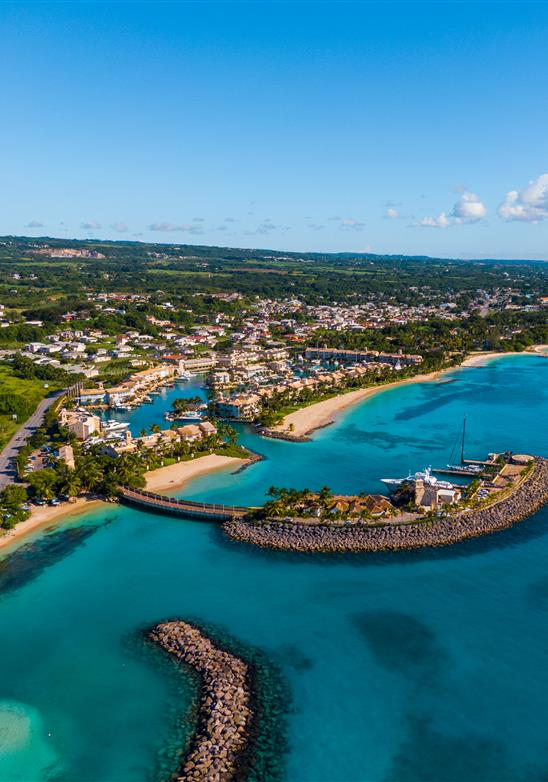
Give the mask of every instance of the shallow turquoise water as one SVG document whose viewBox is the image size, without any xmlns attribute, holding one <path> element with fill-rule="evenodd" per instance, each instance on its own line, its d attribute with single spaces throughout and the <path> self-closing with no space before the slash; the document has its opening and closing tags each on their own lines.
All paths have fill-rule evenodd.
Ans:
<svg viewBox="0 0 548 782">
<path fill-rule="evenodd" d="M 189 704 L 192 693 L 190 682 L 173 698 L 174 679 L 138 648 L 139 629 L 163 618 L 179 616 L 215 623 L 242 640 L 263 648 L 281 667 L 294 696 L 289 717 L 290 741 L 286 777 L 291 782 L 335 782 L 545 780 L 548 774 L 547 704 L 548 680 L 548 513 L 546 509 L 524 524 L 485 539 L 435 551 L 340 558 L 314 558 L 264 552 L 226 542 L 212 525 L 151 515 L 122 507 L 92 513 L 60 532 L 38 538 L 0 568 L 0 671 L 0 737 L 9 705 L 16 703 L 28 737 L 7 755 L 0 752 L 0 780 L 74 779 L 107 782 L 154 779 L 158 753 L 173 730 L 173 703 Z M 376 396 L 304 445 L 265 440 L 245 432 L 244 439 L 268 458 L 239 474 L 222 473 L 195 481 L 185 494 L 243 502 L 261 501 L 269 484 L 318 486 L 327 483 L 339 490 L 382 490 L 378 478 L 445 462 L 467 412 L 470 457 L 505 448 L 548 455 L 546 379 L 548 361 L 521 356 L 494 362 L 485 368 L 458 371 L 452 383 L 406 386 Z"/>
</svg>

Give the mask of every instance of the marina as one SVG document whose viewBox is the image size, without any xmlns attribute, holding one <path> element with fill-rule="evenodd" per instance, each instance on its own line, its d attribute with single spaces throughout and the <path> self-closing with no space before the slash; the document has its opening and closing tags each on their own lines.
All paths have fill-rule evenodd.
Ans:
<svg viewBox="0 0 548 782">
<path fill-rule="evenodd" d="M 196 697 L 192 677 L 178 679 L 177 693 L 172 680 L 155 662 L 128 650 L 137 628 L 150 627 L 168 617 L 197 617 L 229 629 L 235 636 L 258 647 L 281 668 L 297 707 L 288 713 L 289 746 L 283 779 L 303 782 L 362 781 L 365 766 L 370 780 L 434 778 L 445 753 L 467 746 L 458 782 L 493 774 L 503 782 L 515 782 L 526 768 L 528 782 L 541 782 L 544 774 L 548 631 L 544 620 L 548 516 L 546 508 L 514 528 L 439 549 L 308 559 L 226 540 L 217 526 L 120 506 L 89 511 L 46 535 L 36 534 L 0 572 L 0 621 L 7 629 L 0 651 L 0 665 L 8 671 L 0 714 L 16 707 L 29 718 L 30 735 L 8 762 L 0 755 L 0 781 L 11 782 L 16 765 L 44 782 L 53 768 L 65 777 L 138 782 L 152 774 L 189 733 L 177 733 L 174 712 L 185 715 Z M 195 502 L 225 505 L 260 505 L 269 486 L 332 486 L 336 492 L 379 491 L 379 477 L 403 475 L 448 461 L 447 442 L 459 432 L 465 410 L 469 418 L 467 456 L 482 458 L 487 451 L 548 454 L 547 434 L 537 423 L 546 410 L 546 361 L 532 357 L 509 358 L 479 369 L 455 371 L 453 384 L 424 383 L 388 390 L 355 407 L 304 445 L 262 438 L 244 425 L 238 425 L 241 441 L 267 457 L 236 475 L 233 469 L 201 476 L 175 494 Z M 126 420 L 136 432 L 161 420 L 179 389 L 168 389 L 150 405 L 106 417 Z M 504 672 L 520 667 L 519 683 Z M 339 752 L 326 754 L 324 747 L 335 741 Z"/>
</svg>

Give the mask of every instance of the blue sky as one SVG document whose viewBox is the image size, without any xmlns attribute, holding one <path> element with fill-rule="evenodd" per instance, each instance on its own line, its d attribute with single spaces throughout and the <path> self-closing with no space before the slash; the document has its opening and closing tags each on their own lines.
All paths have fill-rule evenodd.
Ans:
<svg viewBox="0 0 548 782">
<path fill-rule="evenodd" d="M 0 3 L 0 38 L 2 87 L 0 233 L 129 239 L 301 250 L 362 251 L 469 257 L 548 258 L 548 3 L 386 2 L 226 2 L 119 2 Z"/>
</svg>

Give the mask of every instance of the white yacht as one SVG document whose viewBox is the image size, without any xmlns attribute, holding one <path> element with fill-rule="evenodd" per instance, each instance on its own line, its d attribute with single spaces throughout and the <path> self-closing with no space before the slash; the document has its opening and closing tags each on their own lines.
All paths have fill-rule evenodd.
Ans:
<svg viewBox="0 0 548 782">
<path fill-rule="evenodd" d="M 411 483 L 420 480 L 429 485 L 435 486 L 439 488 L 453 488 L 453 486 L 450 482 L 437 479 L 432 473 L 431 467 L 427 467 L 422 471 L 418 471 L 413 474 L 409 473 L 406 478 L 384 478 L 380 480 L 387 486 L 398 486 L 404 483 Z"/>
</svg>

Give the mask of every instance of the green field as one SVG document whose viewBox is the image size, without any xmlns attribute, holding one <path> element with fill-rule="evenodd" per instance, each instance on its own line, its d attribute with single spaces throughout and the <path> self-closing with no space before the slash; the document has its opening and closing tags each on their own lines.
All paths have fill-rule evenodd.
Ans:
<svg viewBox="0 0 548 782">
<path fill-rule="evenodd" d="M 52 391 L 59 387 L 49 382 L 48 388 L 44 388 L 44 382 L 36 379 L 21 379 L 14 376 L 8 366 L 0 366 L 0 449 L 6 444 L 18 428 L 32 413 L 39 403 L 43 399 Z M 13 414 L 17 416 L 17 420 L 13 418 Z"/>
</svg>

